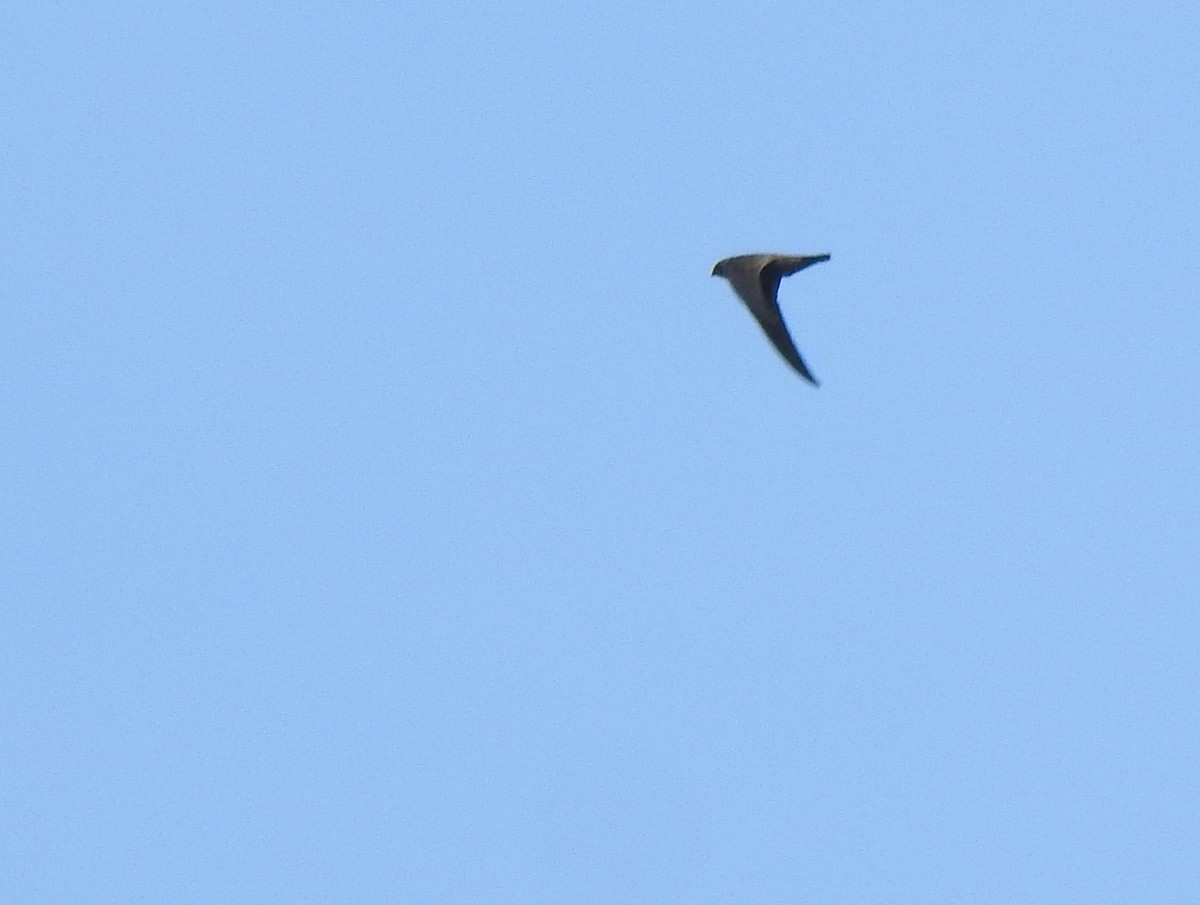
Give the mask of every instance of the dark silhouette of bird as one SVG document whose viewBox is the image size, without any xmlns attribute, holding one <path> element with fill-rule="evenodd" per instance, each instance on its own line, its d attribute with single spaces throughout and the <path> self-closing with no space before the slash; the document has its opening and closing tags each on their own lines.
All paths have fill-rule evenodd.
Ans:
<svg viewBox="0 0 1200 905">
<path fill-rule="evenodd" d="M 712 270 L 712 275 L 726 278 L 780 354 L 800 375 L 816 386 L 820 385 L 807 367 L 795 345 L 784 322 L 777 300 L 778 289 L 783 278 L 810 266 L 831 259 L 829 254 L 809 256 L 793 256 L 778 254 L 752 254 L 730 257 L 719 261 Z"/>
</svg>

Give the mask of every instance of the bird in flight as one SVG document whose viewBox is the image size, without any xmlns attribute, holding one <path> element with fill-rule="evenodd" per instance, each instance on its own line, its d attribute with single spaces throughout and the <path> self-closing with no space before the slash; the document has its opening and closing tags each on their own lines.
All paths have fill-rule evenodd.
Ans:
<svg viewBox="0 0 1200 905">
<path fill-rule="evenodd" d="M 777 300 L 777 293 L 782 279 L 807 267 L 831 259 L 829 254 L 809 256 L 793 256 L 777 254 L 753 254 L 730 257 L 719 261 L 713 268 L 712 275 L 726 278 L 780 354 L 799 374 L 815 385 L 819 385 L 801 357 L 784 323 Z"/>
</svg>

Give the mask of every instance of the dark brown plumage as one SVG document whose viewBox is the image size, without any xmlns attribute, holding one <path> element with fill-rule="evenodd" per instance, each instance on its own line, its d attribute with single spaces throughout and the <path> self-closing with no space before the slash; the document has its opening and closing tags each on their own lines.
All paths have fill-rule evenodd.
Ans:
<svg viewBox="0 0 1200 905">
<path fill-rule="evenodd" d="M 726 278 L 780 354 L 800 375 L 815 385 L 819 384 L 807 367 L 795 345 L 783 320 L 777 299 L 781 279 L 814 264 L 829 260 L 831 255 L 793 256 L 777 254 L 753 254 L 730 257 L 719 261 L 713 268 L 712 275 Z"/>
</svg>

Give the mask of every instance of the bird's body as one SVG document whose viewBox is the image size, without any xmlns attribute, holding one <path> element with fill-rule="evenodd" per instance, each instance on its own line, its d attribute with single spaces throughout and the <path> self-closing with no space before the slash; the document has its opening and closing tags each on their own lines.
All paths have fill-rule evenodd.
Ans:
<svg viewBox="0 0 1200 905">
<path fill-rule="evenodd" d="M 830 255 L 794 256 L 775 254 L 750 254 L 721 259 L 713 268 L 712 275 L 726 278 L 780 354 L 800 375 L 814 384 L 818 384 L 801 357 L 784 323 L 777 299 L 778 290 L 782 278 L 814 264 L 829 260 Z"/>
</svg>

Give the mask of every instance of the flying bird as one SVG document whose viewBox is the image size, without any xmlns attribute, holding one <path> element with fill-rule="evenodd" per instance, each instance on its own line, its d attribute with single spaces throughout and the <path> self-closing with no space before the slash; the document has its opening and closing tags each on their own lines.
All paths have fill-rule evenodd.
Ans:
<svg viewBox="0 0 1200 905">
<path fill-rule="evenodd" d="M 807 267 L 831 259 L 829 254 L 809 256 L 793 256 L 777 254 L 752 254 L 730 257 L 719 261 L 713 268 L 712 275 L 726 278 L 780 354 L 800 375 L 815 385 L 819 385 L 801 357 L 784 323 L 777 299 L 781 279 Z"/>
</svg>

